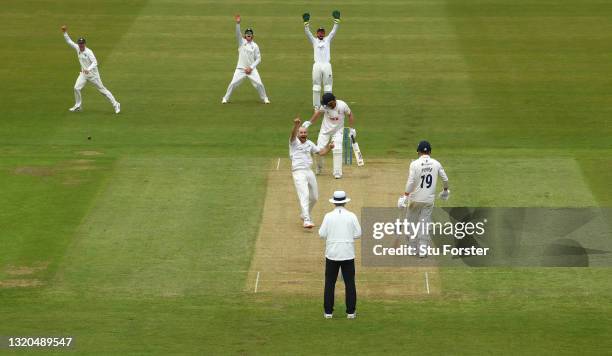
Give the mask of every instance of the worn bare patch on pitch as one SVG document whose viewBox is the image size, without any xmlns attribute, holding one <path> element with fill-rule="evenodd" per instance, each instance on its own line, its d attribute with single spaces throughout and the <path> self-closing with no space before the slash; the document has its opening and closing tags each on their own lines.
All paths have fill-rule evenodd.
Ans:
<svg viewBox="0 0 612 356">
<path fill-rule="evenodd" d="M 22 266 L 8 265 L 5 270 L 6 275 L 17 276 L 30 275 L 45 270 L 48 266 L 50 262 L 38 262 L 28 266 Z"/>
<path fill-rule="evenodd" d="M 30 265 L 8 265 L 0 271 L 0 289 L 11 288 L 19 288 L 38 287 L 44 284 L 37 278 L 33 278 L 38 273 L 47 269 L 49 264 L 48 262 L 38 262 Z"/>
<path fill-rule="evenodd" d="M 0 288 L 22 288 L 37 287 L 42 285 L 41 281 L 37 279 L 7 279 L 9 280 L 4 280 L 0 281 Z"/>
<path fill-rule="evenodd" d="M 96 151 L 79 151 L 78 154 L 85 156 L 94 156 L 103 155 L 104 153 Z"/>
<path fill-rule="evenodd" d="M 247 281 L 247 290 L 259 293 L 282 293 L 312 295 L 322 295 L 324 275 L 324 243 L 318 236 L 318 226 L 310 231 L 305 230 L 300 219 L 297 198 L 289 167 L 290 161 L 281 159 L 277 170 L 277 159 L 273 163 L 268 178 L 268 185 L 263 214 L 255 250 Z M 335 181 L 328 170 L 322 175 L 317 177 L 319 189 L 319 201 L 312 212 L 315 224 L 319 225 L 325 213 L 331 210 L 333 206 L 327 201 L 335 189 L 344 189 L 352 200 L 346 207 L 360 216 L 362 207 L 394 207 L 398 196 L 404 189 L 409 161 L 391 160 L 367 160 L 365 167 L 344 167 L 344 178 Z M 390 299 L 395 297 L 420 296 L 428 294 L 438 294 L 440 290 L 440 280 L 436 267 L 405 268 L 370 268 L 362 267 L 360 261 L 361 250 L 358 242 L 357 246 L 356 275 L 358 294 L 363 297 Z M 337 286 L 337 297 L 341 301 L 344 288 L 343 283 L 339 280 Z M 332 158 L 326 158 L 326 165 L 330 166 Z M 428 277 L 426 282 L 425 271 Z"/>
</svg>

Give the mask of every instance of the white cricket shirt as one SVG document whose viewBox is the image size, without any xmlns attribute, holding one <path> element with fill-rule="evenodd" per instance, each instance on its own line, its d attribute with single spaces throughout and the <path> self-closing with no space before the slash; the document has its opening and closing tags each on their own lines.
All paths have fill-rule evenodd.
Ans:
<svg viewBox="0 0 612 356">
<path fill-rule="evenodd" d="M 90 75 L 97 75 L 98 73 L 97 65 L 98 65 L 97 61 L 92 50 L 87 47 L 81 52 L 78 45 L 72 41 L 68 34 L 64 31 L 64 37 L 66 41 L 72 48 L 76 50 L 79 62 L 82 70 L 88 70 L 90 73 Z"/>
<path fill-rule="evenodd" d="M 331 59 L 330 51 L 331 47 L 331 42 L 335 36 L 337 30 L 339 25 L 335 23 L 329 35 L 320 40 L 312 34 L 310 30 L 309 25 L 305 25 L 304 29 L 307 37 L 313 46 L 314 52 L 314 61 L 318 63 L 329 63 Z"/>
<path fill-rule="evenodd" d="M 292 171 L 303 169 L 311 169 L 312 163 L 312 153 L 318 153 L 320 150 L 320 148 L 310 140 L 307 140 L 303 143 L 296 137 L 293 141 L 289 143 L 289 156 L 292 162 Z"/>
<path fill-rule="evenodd" d="M 252 40 L 250 42 L 243 38 L 241 33 L 240 24 L 236 24 L 236 37 L 237 35 L 239 57 L 238 58 L 237 69 L 243 69 L 250 66 L 253 70 L 261 61 L 261 56 L 259 48 L 257 44 Z"/>
<path fill-rule="evenodd" d="M 334 210 L 326 214 L 319 230 L 319 234 L 322 239 L 326 240 L 326 248 L 325 255 L 327 259 L 338 261 L 350 260 L 355 258 L 354 240 L 361 236 L 361 228 L 358 220 L 355 214 L 342 207 L 336 207 Z"/>
<path fill-rule="evenodd" d="M 433 203 L 435 199 L 436 186 L 438 176 L 443 180 L 444 187 L 448 187 L 448 178 L 441 164 L 436 160 L 427 155 L 423 155 L 410 164 L 408 181 L 407 182 L 405 192 L 410 193 L 410 200 L 418 202 L 422 202 Z"/>
<path fill-rule="evenodd" d="M 336 100 L 336 107 L 333 109 L 324 106 L 319 109 L 319 112 L 323 112 L 324 116 L 321 126 L 321 133 L 325 134 L 329 134 L 335 131 L 344 127 L 344 123 L 346 115 L 350 115 L 351 111 L 347 104 L 341 100 Z"/>
</svg>

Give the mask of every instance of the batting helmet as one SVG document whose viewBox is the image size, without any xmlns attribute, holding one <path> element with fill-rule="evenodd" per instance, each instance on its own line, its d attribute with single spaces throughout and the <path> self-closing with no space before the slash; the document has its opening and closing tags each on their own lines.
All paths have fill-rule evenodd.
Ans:
<svg viewBox="0 0 612 356">
<path fill-rule="evenodd" d="M 431 151 L 431 146 L 429 142 L 425 140 L 424 140 L 419 143 L 417 148 L 417 152 L 426 153 L 430 153 Z"/>
<path fill-rule="evenodd" d="M 322 98 L 321 103 L 324 106 L 326 106 L 330 103 L 328 102 L 334 101 L 336 100 L 335 96 L 331 93 L 325 93 Z"/>
</svg>

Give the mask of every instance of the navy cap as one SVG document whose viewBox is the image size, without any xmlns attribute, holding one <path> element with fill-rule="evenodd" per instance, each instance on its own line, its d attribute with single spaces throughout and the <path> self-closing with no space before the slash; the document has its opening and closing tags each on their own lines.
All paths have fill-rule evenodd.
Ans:
<svg viewBox="0 0 612 356">
<path fill-rule="evenodd" d="M 245 35 L 248 34 L 254 35 L 253 34 L 253 29 L 249 27 L 249 29 L 248 27 L 245 31 Z"/>
<path fill-rule="evenodd" d="M 86 42 L 85 38 L 81 37 L 80 36 L 77 40 L 77 43 L 80 44 L 85 44 Z"/>
<path fill-rule="evenodd" d="M 334 101 L 336 100 L 335 96 L 331 93 L 325 93 L 322 98 L 321 103 L 324 106 L 328 106 L 326 105 L 330 103 L 328 102 Z"/>
<path fill-rule="evenodd" d="M 419 143 L 417 148 L 417 152 L 428 153 L 432 152 L 431 151 L 431 146 L 429 142 L 424 140 Z"/>
</svg>

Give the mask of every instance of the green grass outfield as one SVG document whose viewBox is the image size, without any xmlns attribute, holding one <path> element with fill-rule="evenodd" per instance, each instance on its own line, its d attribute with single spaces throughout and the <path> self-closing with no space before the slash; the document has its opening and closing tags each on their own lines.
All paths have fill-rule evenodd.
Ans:
<svg viewBox="0 0 612 356">
<path fill-rule="evenodd" d="M 322 300 L 243 292 L 261 216 L 270 162 L 287 154 L 286 141 L 294 114 L 310 115 L 312 50 L 303 33 L 300 15 L 310 9 L 313 25 L 331 26 L 331 11 L 339 7 L 345 19 L 332 46 L 335 93 L 352 107 L 364 157 L 412 159 L 416 143 L 423 138 L 431 140 L 435 154 L 445 165 L 453 185 L 453 205 L 470 206 L 611 206 L 612 156 L 612 3 L 598 0 L 572 1 L 364 1 L 329 2 L 120 0 L 87 2 L 78 1 L 4 0 L 0 18 L 0 280 L 25 279 L 31 286 L 0 289 L 0 335 L 75 335 L 77 351 L 84 353 L 177 353 L 238 354 L 383 353 L 509 354 L 526 353 L 603 354 L 612 348 L 612 271 L 608 269 L 441 269 L 441 295 L 390 301 L 360 299 L 358 320 L 322 320 Z M 260 105 L 255 91 L 247 82 L 234 93 L 231 106 L 220 104 L 237 59 L 232 16 L 236 12 L 243 14 L 243 26 L 253 26 L 263 59 L 259 70 L 273 105 Z M 72 87 L 79 70 L 76 54 L 65 44 L 60 29 L 66 23 L 73 38 L 84 35 L 99 60 L 102 80 L 122 104 L 123 113 L 115 117 L 109 103 L 91 87 L 84 89 L 84 111 L 75 115 L 66 111 L 73 103 Z M 21 277 L 14 271 L 28 267 L 31 273 Z"/>
</svg>

